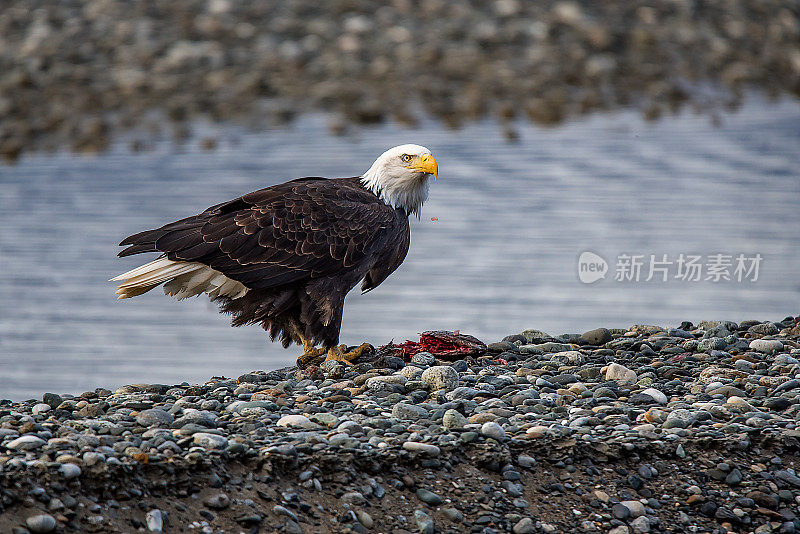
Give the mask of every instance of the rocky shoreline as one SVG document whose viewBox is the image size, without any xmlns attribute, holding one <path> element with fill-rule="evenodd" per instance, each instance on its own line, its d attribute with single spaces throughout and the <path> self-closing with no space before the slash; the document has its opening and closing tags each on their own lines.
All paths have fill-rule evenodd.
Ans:
<svg viewBox="0 0 800 534">
<path fill-rule="evenodd" d="M 800 320 L 684 323 L 676 328 L 636 325 L 628 329 L 598 329 L 582 334 L 554 336 L 531 329 L 458 359 L 419 351 L 405 360 L 384 349 L 354 367 L 331 361 L 316 367 L 251 372 L 234 379 L 216 377 L 202 385 L 139 384 L 72 395 L 43 394 L 42 399 L 22 402 L 0 401 L 0 531 L 18 534 L 49 532 L 423 532 L 527 533 L 582 532 L 721 532 L 792 533 L 800 530 L 800 456 Z"/>
<path fill-rule="evenodd" d="M 372 124 L 390 119 L 406 125 L 431 116 L 452 127 L 487 116 L 503 122 L 507 138 L 515 138 L 512 120 L 519 117 L 544 125 L 556 124 L 569 117 L 599 110 L 632 107 L 651 120 L 687 105 L 714 113 L 739 104 L 747 88 L 772 96 L 800 94 L 800 15 L 795 4 L 779 0 L 740 0 L 685 2 L 631 0 L 613 2 L 504 0 L 468 3 L 440 0 L 422 2 L 353 0 L 343 2 L 192 0 L 165 2 L 114 0 L 87 2 L 55 0 L 5 0 L 0 11 L 0 157 L 13 161 L 26 151 L 68 149 L 92 153 L 107 148 L 117 132 L 132 132 L 131 149 L 146 150 L 160 131 L 185 140 L 194 120 L 233 121 L 259 129 L 283 123 L 308 110 L 329 111 L 331 133 L 346 133 L 349 124 Z M 216 140 L 201 139 L 203 147 L 214 148 Z"/>
</svg>

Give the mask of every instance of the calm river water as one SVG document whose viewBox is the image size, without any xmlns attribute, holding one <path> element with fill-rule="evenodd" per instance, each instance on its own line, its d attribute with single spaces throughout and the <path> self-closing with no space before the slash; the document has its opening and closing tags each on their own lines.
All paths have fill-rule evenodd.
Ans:
<svg viewBox="0 0 800 534">
<path fill-rule="evenodd" d="M 327 135 L 324 117 L 308 115 L 287 128 L 258 133 L 198 127 L 221 136 L 218 151 L 203 152 L 194 141 L 180 147 L 166 141 L 145 154 L 131 154 L 124 143 L 99 156 L 25 155 L 17 165 L 0 167 L 0 398 L 25 399 L 48 391 L 72 393 L 130 383 L 201 382 L 213 375 L 236 376 L 249 370 L 288 366 L 300 352 L 296 346 L 285 351 L 256 327 L 233 329 L 204 297 L 177 303 L 156 290 L 135 299 L 117 302 L 109 278 L 148 260 L 146 255 L 117 260 L 117 243 L 127 235 L 177 219 L 254 189 L 304 175 L 349 176 L 359 174 L 387 147 L 410 141 L 430 147 L 440 163 L 440 175 L 420 220 L 412 223 L 412 247 L 404 265 L 373 293 L 348 296 L 341 339 L 346 343 L 402 341 L 428 329 L 458 329 L 490 342 L 530 327 L 554 334 L 643 323 L 669 325 L 706 319 L 778 319 L 800 313 L 800 107 L 794 102 L 766 103 L 754 98 L 736 114 L 723 116 L 722 127 L 711 126 L 708 116 L 686 113 L 650 124 L 631 111 L 597 115 L 551 129 L 519 124 L 520 142 L 507 144 L 495 122 L 478 123 L 452 133 L 433 123 L 411 130 L 388 125 L 337 138 Z M 578 258 L 587 250 L 585 273 L 607 264 L 606 276 L 589 285 L 579 279 Z M 685 269 L 692 256 L 701 273 Z"/>
</svg>

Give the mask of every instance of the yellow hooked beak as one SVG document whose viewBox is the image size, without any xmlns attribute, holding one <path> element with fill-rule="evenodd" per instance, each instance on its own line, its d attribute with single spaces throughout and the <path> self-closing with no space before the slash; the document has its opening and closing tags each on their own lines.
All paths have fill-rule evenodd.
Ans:
<svg viewBox="0 0 800 534">
<path fill-rule="evenodd" d="M 424 154 L 423 156 L 415 156 L 408 168 L 412 169 L 416 171 L 434 175 L 434 181 L 438 175 L 438 166 L 437 162 L 433 156 L 429 154 Z"/>
</svg>

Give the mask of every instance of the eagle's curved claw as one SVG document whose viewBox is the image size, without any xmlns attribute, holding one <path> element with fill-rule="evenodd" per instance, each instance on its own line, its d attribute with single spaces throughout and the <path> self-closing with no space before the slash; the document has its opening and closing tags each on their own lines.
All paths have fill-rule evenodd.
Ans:
<svg viewBox="0 0 800 534">
<path fill-rule="evenodd" d="M 325 348 L 315 348 L 310 346 L 306 346 L 304 354 L 297 358 L 297 363 L 298 367 L 303 368 L 307 367 L 308 365 L 317 364 L 321 363 L 323 361 L 322 356 L 326 354 Z"/>
<path fill-rule="evenodd" d="M 365 353 L 374 350 L 374 347 L 368 343 L 363 343 L 351 351 L 346 352 L 347 349 L 346 345 L 339 345 L 338 347 L 334 347 L 329 350 L 325 361 L 333 360 L 337 361 L 341 361 L 349 365 L 353 363 L 354 361 Z"/>
</svg>

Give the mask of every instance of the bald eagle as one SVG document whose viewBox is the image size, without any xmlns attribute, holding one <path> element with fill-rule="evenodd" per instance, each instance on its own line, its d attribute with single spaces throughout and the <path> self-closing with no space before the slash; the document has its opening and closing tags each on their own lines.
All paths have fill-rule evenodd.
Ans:
<svg viewBox="0 0 800 534">
<path fill-rule="evenodd" d="M 367 343 L 350 352 L 338 345 L 345 296 L 360 280 L 363 293 L 380 285 L 405 259 L 409 245 L 409 215 L 418 215 L 429 191 L 429 178 L 438 176 L 438 164 L 427 148 L 407 143 L 385 151 L 362 176 L 350 178 L 302 178 L 251 192 L 233 200 L 213 206 L 199 214 L 129 236 L 121 242 L 120 257 L 143 253 L 162 253 L 157 259 L 111 279 L 122 282 L 116 292 L 121 299 L 137 296 L 163 284 L 165 293 L 180 299 L 205 293 L 220 306 L 221 311 L 232 315 L 232 325 L 260 324 L 274 341 L 278 336 L 285 348 L 293 342 L 303 345 L 304 353 L 298 360 L 302 365 L 327 359 L 351 361 L 370 347 Z"/>
</svg>

